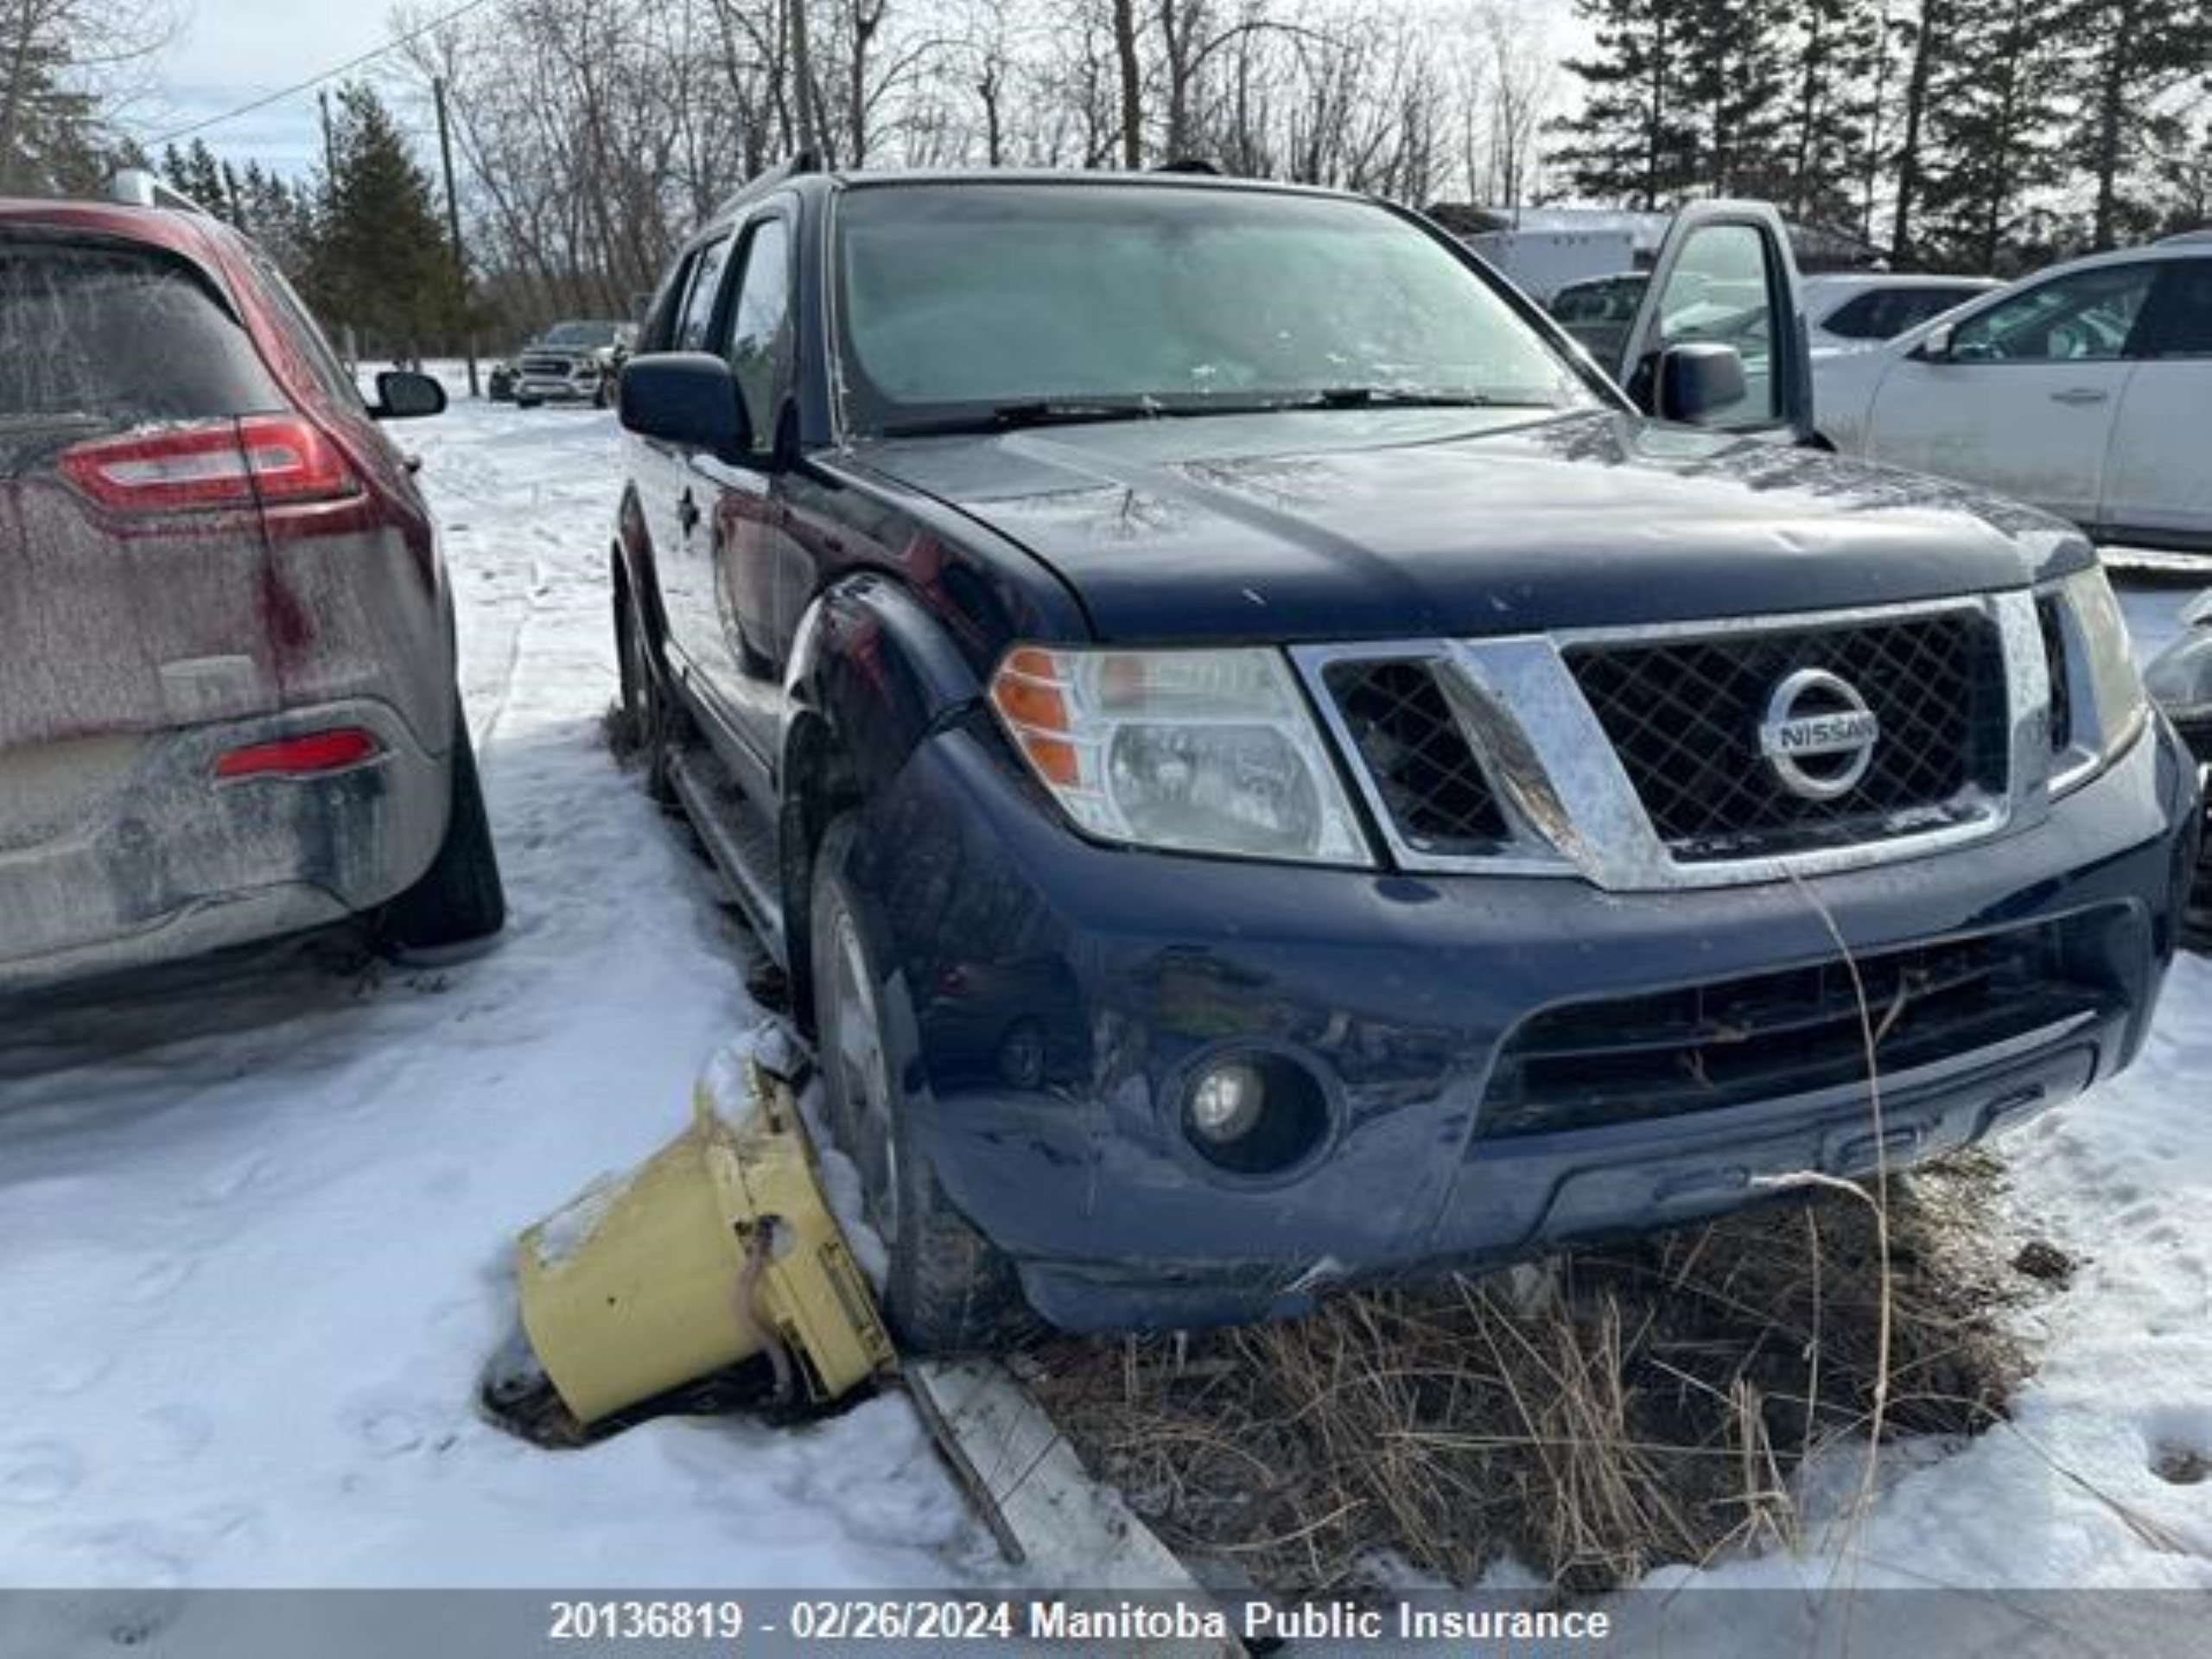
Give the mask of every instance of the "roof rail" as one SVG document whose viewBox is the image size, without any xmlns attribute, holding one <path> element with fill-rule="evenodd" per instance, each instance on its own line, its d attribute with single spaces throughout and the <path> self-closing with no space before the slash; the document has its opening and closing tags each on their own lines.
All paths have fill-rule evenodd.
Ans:
<svg viewBox="0 0 2212 1659">
<path fill-rule="evenodd" d="M 167 183 L 149 168 L 126 168 L 117 170 L 109 183 L 109 200 L 123 205 L 173 209 L 206 215 L 207 210 L 196 200 Z"/>
<path fill-rule="evenodd" d="M 2161 245 L 2181 244 L 2198 244 L 2212 242 L 2212 226 L 2173 234 L 2161 239 Z"/>
<path fill-rule="evenodd" d="M 722 218 L 747 201 L 791 178 L 821 172 L 823 168 L 818 153 L 810 147 L 796 151 L 789 159 L 749 180 L 719 204 L 712 216 L 715 220 Z"/>
</svg>

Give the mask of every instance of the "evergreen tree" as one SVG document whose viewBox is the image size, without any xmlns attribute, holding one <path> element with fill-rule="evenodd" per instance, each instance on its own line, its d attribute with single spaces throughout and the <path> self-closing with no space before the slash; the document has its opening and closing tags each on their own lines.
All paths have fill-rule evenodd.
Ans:
<svg viewBox="0 0 2212 1659">
<path fill-rule="evenodd" d="M 71 52 L 65 43 L 38 33 L 26 22 L 11 24 L 0 35 L 0 194 L 71 194 L 94 192 L 105 174 L 112 142 L 95 99 L 74 83 Z"/>
<path fill-rule="evenodd" d="M 2203 122 L 2192 132 L 2184 130 L 2172 148 L 2160 151 L 2152 165 L 2151 198 L 2158 234 L 2212 227 L 2212 122 Z"/>
<path fill-rule="evenodd" d="M 232 194 L 236 222 L 263 247 L 280 270 L 297 285 L 308 284 L 316 228 L 310 194 L 254 162 L 250 162 L 237 174 Z"/>
<path fill-rule="evenodd" d="M 1779 196 L 1792 216 L 1802 222 L 1839 226 L 1863 223 L 1865 182 L 1861 168 L 1874 129 L 1888 66 L 1884 17 L 1871 0 L 1801 0 L 1793 23 L 1786 136 L 1788 189 Z"/>
<path fill-rule="evenodd" d="M 1586 85 L 1582 113 L 1555 129 L 1569 140 L 1558 155 L 1581 194 L 1651 208 L 1693 195 L 1755 194 L 1771 197 L 1802 213 L 1836 217 L 1848 208 L 1864 129 L 1864 79 L 1879 37 L 1866 0 L 1578 0 L 1578 9 L 1598 36 L 1596 54 L 1567 66 Z"/>
<path fill-rule="evenodd" d="M 1584 83 L 1586 97 L 1581 113 L 1554 129 L 1570 140 L 1555 155 L 1580 194 L 1653 211 L 1689 194 L 1697 182 L 1699 154 L 1697 113 L 1682 93 L 1694 0 L 1576 0 L 1577 13 L 1595 30 L 1597 54 L 1566 65 Z"/>
<path fill-rule="evenodd" d="M 1699 114 L 1700 137 L 1696 182 L 1702 194 L 1783 196 L 1789 194 L 1783 130 L 1784 80 L 1778 32 L 1781 13 L 1779 0 L 1700 0 L 1685 8 L 1684 51 L 1679 56 L 1681 96 Z"/>
<path fill-rule="evenodd" d="M 1923 166 L 1924 207 L 1914 252 L 1933 251 L 1942 263 L 1977 271 L 2007 273 L 2030 264 L 2019 242 L 2037 209 L 2037 197 L 2065 177 L 2059 145 L 2069 58 L 2076 49 L 2063 30 L 2067 0 L 1986 0 L 1952 13 L 1948 41 L 1930 63 Z"/>
<path fill-rule="evenodd" d="M 165 147 L 159 171 L 168 184 L 212 213 L 225 219 L 233 218 L 229 194 L 226 188 L 222 168 L 203 139 L 195 137 L 188 148 L 181 151 L 173 143 Z"/>
<path fill-rule="evenodd" d="M 2157 210 L 2147 192 L 2130 193 L 2146 162 L 2185 143 L 2185 124 L 2165 103 L 2174 89 L 2212 70 L 2212 9 L 2199 0 L 2074 0 L 2061 22 L 2077 46 L 2070 67 L 2076 111 L 2066 130 L 2067 148 L 2087 170 L 2093 192 L 2089 245 L 2101 251 L 2149 232 L 2157 225 Z"/>
<path fill-rule="evenodd" d="M 339 90 L 333 114 L 333 173 L 327 181 L 306 270 L 310 296 L 327 320 L 359 330 L 372 344 L 387 352 L 419 348 L 454 331 L 460 323 L 454 256 L 435 210 L 429 176 L 414 159 L 396 122 L 370 87 L 356 84 Z"/>
</svg>

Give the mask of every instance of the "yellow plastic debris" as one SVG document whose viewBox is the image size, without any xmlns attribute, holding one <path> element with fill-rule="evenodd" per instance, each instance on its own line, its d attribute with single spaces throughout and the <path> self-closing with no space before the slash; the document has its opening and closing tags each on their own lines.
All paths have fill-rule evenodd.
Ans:
<svg viewBox="0 0 2212 1659">
<path fill-rule="evenodd" d="M 691 1126 L 624 1181 L 598 1184 L 519 1236 L 516 1260 L 524 1330 L 556 1391 L 577 1420 L 587 1424 L 766 1351 L 776 1363 L 780 1380 L 820 1402 L 838 1397 L 895 1359 L 868 1286 L 817 1184 L 809 1146 L 787 1087 L 754 1066 L 753 1109 L 740 1126 L 723 1119 L 703 1086 L 696 1092 Z"/>
</svg>

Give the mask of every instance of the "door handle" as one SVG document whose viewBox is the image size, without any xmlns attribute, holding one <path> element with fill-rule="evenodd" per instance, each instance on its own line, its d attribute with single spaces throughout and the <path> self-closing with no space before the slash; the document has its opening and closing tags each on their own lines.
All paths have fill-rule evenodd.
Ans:
<svg viewBox="0 0 2212 1659">
<path fill-rule="evenodd" d="M 2108 393 L 2101 390 L 2082 387 L 2075 387 L 2056 391 L 2050 394 L 2051 401 L 2065 405 L 2083 406 L 2101 404 L 2108 400 Z"/>
<path fill-rule="evenodd" d="M 677 517 L 684 533 L 688 537 L 700 520 L 701 513 L 691 492 L 687 488 L 680 499 L 677 509 Z"/>
</svg>

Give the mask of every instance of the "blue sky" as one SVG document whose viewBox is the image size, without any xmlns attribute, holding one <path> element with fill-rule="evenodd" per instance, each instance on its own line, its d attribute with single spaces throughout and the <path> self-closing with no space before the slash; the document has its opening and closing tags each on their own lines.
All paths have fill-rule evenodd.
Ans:
<svg viewBox="0 0 2212 1659">
<path fill-rule="evenodd" d="M 132 111 L 132 130 L 147 141 L 322 72 L 382 43 L 390 35 L 390 15 L 375 0 L 199 0 L 187 13 L 180 35 L 159 60 L 157 90 Z M 307 92 L 200 134 L 219 156 L 240 162 L 253 158 L 290 173 L 306 170 L 320 150 L 319 129 L 314 93 Z"/>
</svg>

